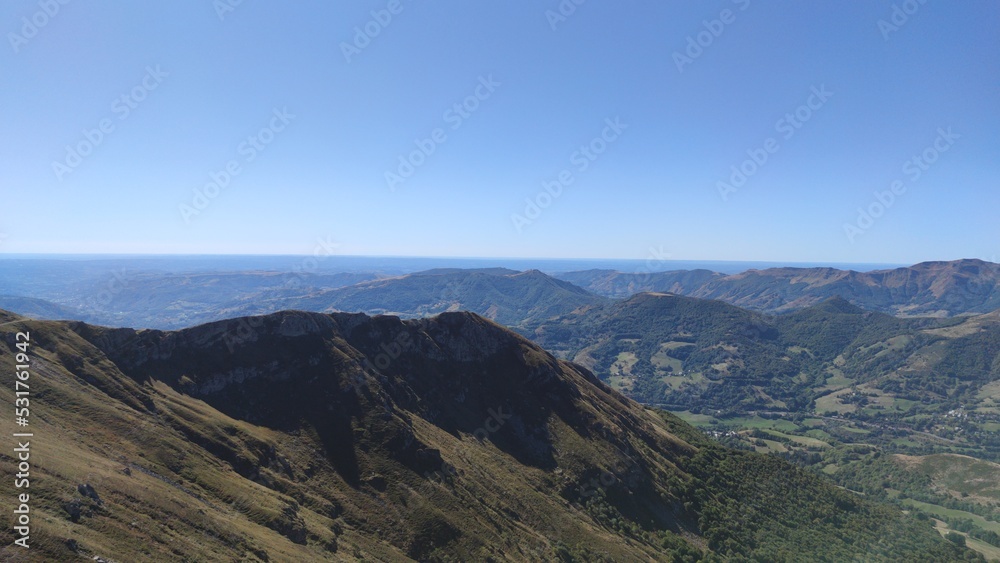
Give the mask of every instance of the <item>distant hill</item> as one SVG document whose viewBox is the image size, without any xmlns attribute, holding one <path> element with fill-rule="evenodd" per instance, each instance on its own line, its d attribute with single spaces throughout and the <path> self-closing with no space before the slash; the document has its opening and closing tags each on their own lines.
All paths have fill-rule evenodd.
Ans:
<svg viewBox="0 0 1000 563">
<path fill-rule="evenodd" d="M 44 286 L 36 289 L 45 299 L 12 297 L 0 302 L 5 309 L 29 316 L 52 320 L 71 319 L 113 326 L 132 326 L 148 328 L 175 329 L 238 316 L 240 311 L 260 301 L 300 295 L 313 291 L 347 286 L 377 278 L 376 274 L 356 273 L 319 274 L 306 272 L 196 272 L 176 274 L 151 271 L 134 272 L 127 270 L 85 274 L 61 265 Z M 69 276 L 69 280 L 59 284 L 52 279 Z"/>
<path fill-rule="evenodd" d="M 702 269 L 698 270 L 683 270 L 649 273 L 624 273 L 613 270 L 598 270 L 597 269 L 557 274 L 557 278 L 573 283 L 596 294 L 614 298 L 627 298 L 638 293 L 650 292 L 673 293 L 686 295 L 701 288 L 711 281 L 720 278 L 725 278 L 724 274 Z"/>
<path fill-rule="evenodd" d="M 1000 264 L 969 259 L 950 262 L 927 262 L 904 268 L 866 272 L 847 271 L 830 268 L 780 268 L 748 271 L 733 275 L 724 275 L 701 270 L 639 274 L 628 274 L 595 270 L 563 274 L 559 276 L 599 295 L 623 297 L 642 292 L 669 292 L 706 299 L 718 299 L 745 308 L 766 312 L 785 312 L 811 306 L 832 297 L 840 297 L 865 309 L 903 316 L 951 316 L 989 312 L 1000 308 Z"/>
<path fill-rule="evenodd" d="M 2 560 L 57 561 L 87 560 L 144 561 L 696 561 L 711 554 L 716 560 L 961 561 L 975 556 L 943 538 L 926 521 L 856 495 L 774 457 L 726 449 L 673 416 L 648 410 L 608 389 L 583 367 L 555 359 L 532 343 L 475 314 L 453 313 L 411 321 L 357 314 L 284 312 L 263 317 L 231 319 L 174 332 L 104 328 L 78 323 L 30 321 L 0 311 L 0 371 L 14 372 L 16 331 L 31 332 L 31 551 L 12 546 L 13 528 L 0 529 Z M 0 480 L 0 496 L 15 498 L 14 479 Z M 7 475 L 15 473 L 15 458 L 4 452 L 0 464 Z M 13 404 L 13 386 L 2 386 L 0 400 Z"/>
<path fill-rule="evenodd" d="M 334 311 L 363 312 L 370 314 L 390 314 L 408 317 L 419 317 L 454 311 L 470 311 L 507 326 L 522 329 L 559 315 L 603 304 L 609 301 L 570 283 L 556 279 L 537 270 L 518 272 L 502 269 L 470 270 L 442 269 L 365 282 L 342 288 L 316 292 L 307 296 L 256 301 L 253 308 L 244 309 L 243 313 L 260 313 L 286 309 L 330 312 Z"/>
<path fill-rule="evenodd" d="M 17 312 L 23 316 L 36 319 L 69 320 L 87 320 L 87 316 L 79 310 L 41 299 L 20 296 L 0 295 L 0 309 Z"/>
<path fill-rule="evenodd" d="M 441 268 L 401 276 L 387 277 L 358 273 L 318 274 L 263 272 L 162 274 L 146 272 L 89 282 L 70 292 L 59 293 L 59 302 L 43 306 L 44 301 L 19 298 L 6 301 L 11 311 L 46 319 L 72 319 L 113 326 L 133 326 L 162 329 L 176 329 L 233 317 L 266 314 L 282 310 L 300 310 L 318 312 L 342 311 L 420 317 L 451 311 L 471 311 L 505 325 L 522 330 L 552 317 L 609 301 L 572 284 L 549 276 L 537 270 L 521 272 L 500 268 L 468 269 Z"/>
</svg>

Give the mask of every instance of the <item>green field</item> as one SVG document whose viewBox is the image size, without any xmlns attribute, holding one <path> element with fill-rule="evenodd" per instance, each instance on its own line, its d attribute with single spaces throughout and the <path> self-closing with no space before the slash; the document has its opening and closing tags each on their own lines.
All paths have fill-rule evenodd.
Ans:
<svg viewBox="0 0 1000 563">
<path fill-rule="evenodd" d="M 621 352 L 618 356 L 616 361 L 611 365 L 610 372 L 612 376 L 622 374 L 631 374 L 633 366 L 637 363 L 638 359 L 633 352 Z"/>
<path fill-rule="evenodd" d="M 1000 560 L 1000 548 L 996 547 L 977 539 L 970 537 L 966 533 L 950 529 L 946 523 L 939 520 L 935 520 L 935 528 L 943 537 L 949 532 L 954 531 L 964 536 L 966 540 L 966 545 L 971 548 L 979 552 L 989 561 Z"/>
<path fill-rule="evenodd" d="M 849 387 L 855 383 L 855 380 L 846 377 L 840 369 L 834 367 L 830 367 L 826 369 L 830 375 L 826 380 L 826 385 L 821 389 L 833 391 Z"/>
<path fill-rule="evenodd" d="M 661 382 L 673 389 L 678 389 L 687 385 L 696 385 L 706 383 L 706 378 L 699 372 L 680 375 L 669 375 L 660 377 Z"/>
<path fill-rule="evenodd" d="M 994 402 L 1000 402 L 1000 381 L 994 381 L 983 386 L 977 395 L 980 400 L 991 400 Z"/>
<path fill-rule="evenodd" d="M 683 371 L 683 362 L 680 360 L 667 355 L 662 351 L 653 355 L 650 360 L 654 367 L 674 373 L 679 373 Z"/>
<path fill-rule="evenodd" d="M 800 430 L 799 426 L 793 422 L 782 419 L 767 419 L 756 416 L 751 417 L 744 417 L 728 418 L 720 420 L 721 423 L 732 426 L 738 426 L 749 429 L 776 430 L 783 432 L 795 432 Z"/>
<path fill-rule="evenodd" d="M 854 405 L 841 403 L 840 396 L 851 391 L 848 389 L 843 389 L 816 399 L 815 404 L 815 409 L 817 413 L 832 413 L 843 414 L 853 412 L 858 408 Z"/>
<path fill-rule="evenodd" d="M 755 445 L 756 450 L 760 453 L 780 453 L 787 452 L 788 450 L 787 446 L 779 442 L 766 439 L 762 441 L 767 445 L 765 446 L 759 446 Z"/>
<path fill-rule="evenodd" d="M 981 516 L 969 512 L 953 509 L 949 509 L 938 505 L 926 503 L 910 499 L 903 499 L 902 504 L 913 507 L 931 515 L 955 519 L 970 519 L 974 524 L 982 529 L 1000 533 L 1000 523 L 989 521 Z"/>
<path fill-rule="evenodd" d="M 828 443 L 819 439 L 809 437 L 787 434 L 774 430 L 763 430 L 772 435 L 787 439 L 798 444 L 808 447 L 817 448 L 827 448 L 832 446 Z"/>
<path fill-rule="evenodd" d="M 1000 560 L 1000 548 L 996 547 L 977 539 L 969 537 L 966 537 L 966 542 L 967 546 L 981 553 L 986 557 L 988 561 L 995 561 Z"/>
<path fill-rule="evenodd" d="M 835 440 L 835 438 L 825 431 L 820 429 L 811 429 L 804 434 L 809 437 L 817 439 L 826 443 L 833 443 Z"/>
<path fill-rule="evenodd" d="M 608 384 L 614 389 L 620 392 L 629 390 L 632 386 L 633 382 L 631 377 L 619 376 L 615 375 L 608 378 Z"/>
</svg>

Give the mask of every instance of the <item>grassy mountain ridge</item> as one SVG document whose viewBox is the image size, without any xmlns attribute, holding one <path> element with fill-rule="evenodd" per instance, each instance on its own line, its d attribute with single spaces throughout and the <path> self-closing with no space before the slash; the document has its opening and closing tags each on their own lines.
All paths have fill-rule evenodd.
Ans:
<svg viewBox="0 0 1000 563">
<path fill-rule="evenodd" d="M 611 391 L 584 368 L 554 358 L 530 342 L 475 314 L 454 313 L 410 321 L 353 314 L 283 312 L 264 317 L 233 319 L 173 332 L 104 328 L 78 323 L 31 321 L 0 312 L 0 366 L 12 369 L 15 332 L 30 331 L 32 338 L 33 427 L 33 549 L 29 554 L 5 547 L 6 560 L 172 560 L 585 561 L 733 559 L 834 560 L 863 555 L 871 560 L 952 561 L 973 556 L 938 537 L 926 524 L 843 491 L 781 461 L 721 447 L 672 415 L 654 413 Z M 14 459 L 4 450 L 0 463 L 10 472 Z M 14 492 L 6 479 L 0 489 L 6 499 Z M 10 388 L 2 388 L 3 401 L 12 400 Z"/>
<path fill-rule="evenodd" d="M 700 270 L 633 274 L 603 271 L 572 272 L 558 276 L 600 295 L 622 298 L 641 292 L 670 292 L 693 297 L 722 300 L 744 308 L 773 313 L 790 311 L 814 305 L 832 297 L 840 297 L 867 310 L 905 316 L 951 316 L 989 312 L 1000 308 L 1000 264 L 971 259 L 946 262 L 926 262 L 903 268 L 862 272 L 829 268 L 776 268 L 725 275 Z"/>
</svg>

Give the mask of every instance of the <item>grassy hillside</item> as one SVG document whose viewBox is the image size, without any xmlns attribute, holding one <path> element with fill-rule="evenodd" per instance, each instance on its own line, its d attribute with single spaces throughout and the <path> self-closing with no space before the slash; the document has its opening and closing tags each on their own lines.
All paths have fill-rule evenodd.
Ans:
<svg viewBox="0 0 1000 563">
<path fill-rule="evenodd" d="M 652 412 L 614 393 L 583 368 L 557 360 L 527 341 L 478 316 L 463 313 L 405 322 L 393 317 L 286 313 L 251 319 L 235 319 L 176 332 L 107 329 L 76 323 L 29 321 L 0 312 L 0 369 L 11 374 L 16 358 L 16 332 L 31 332 L 32 432 L 32 550 L 27 553 L 11 545 L 11 527 L 4 527 L 2 558 L 13 561 L 65 561 L 102 558 L 120 561 L 410 561 L 692 561 L 702 559 L 819 560 L 958 561 L 975 556 L 940 537 L 929 524 L 852 494 L 777 459 L 726 449 L 671 415 Z M 8 447 L 0 453 L 0 467 L 12 475 L 15 462 Z M 0 495 L 13 499 L 12 479 L 3 479 Z M 0 388 L 4 404 L 13 403 L 12 387 Z M 7 417 L 3 431 L 14 431 Z"/>
</svg>

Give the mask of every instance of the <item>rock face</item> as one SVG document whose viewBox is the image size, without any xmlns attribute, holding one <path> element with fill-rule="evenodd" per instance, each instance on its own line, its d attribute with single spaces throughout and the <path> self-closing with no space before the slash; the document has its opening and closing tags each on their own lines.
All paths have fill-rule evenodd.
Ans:
<svg viewBox="0 0 1000 563">
<path fill-rule="evenodd" d="M 83 496 L 91 499 L 99 505 L 103 505 L 103 501 L 100 498 L 95 489 L 89 484 L 80 484 L 77 489 L 79 493 Z"/>
<path fill-rule="evenodd" d="M 652 412 L 608 389 L 583 367 L 557 359 L 523 338 L 475 314 L 455 312 L 420 320 L 289 311 L 261 317 L 223 321 L 174 332 L 101 328 L 84 324 L 28 321 L 0 312 L 0 370 L 13 370 L 15 330 L 32 332 L 34 381 L 46 413 L 36 424 L 45 444 L 32 451 L 33 470 L 46 477 L 32 482 L 33 514 L 37 516 L 34 552 L 45 561 L 99 555 L 123 561 L 195 560 L 200 561 L 449 561 L 664 561 L 692 559 L 710 550 L 722 556 L 768 559 L 792 549 L 804 559 L 839 558 L 958 560 L 963 553 L 921 522 L 838 489 L 779 460 L 724 449 L 672 416 Z M 14 495 L 10 481 L 0 481 L 0 496 Z M 13 401 L 11 390 L 0 386 L 0 401 Z M 10 530 L 0 533 L 4 545 L 10 545 Z"/>
</svg>

